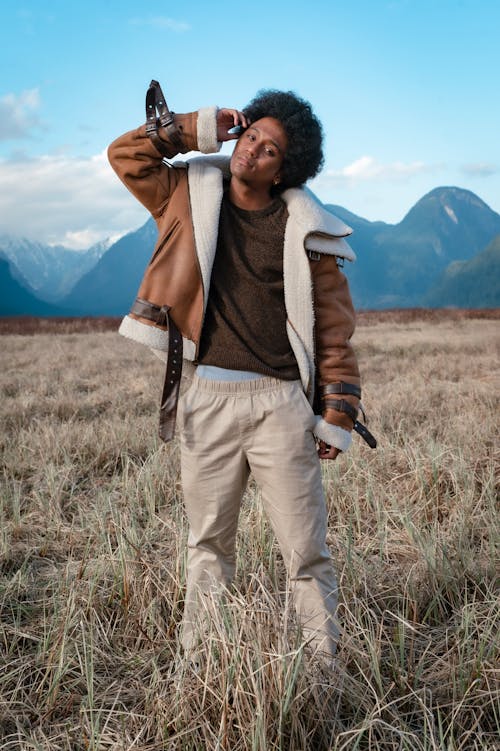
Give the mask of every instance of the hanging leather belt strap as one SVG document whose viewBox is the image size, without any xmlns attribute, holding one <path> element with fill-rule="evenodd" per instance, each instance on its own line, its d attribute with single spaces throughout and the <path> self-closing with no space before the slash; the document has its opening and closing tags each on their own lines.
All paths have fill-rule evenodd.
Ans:
<svg viewBox="0 0 500 751">
<path fill-rule="evenodd" d="M 170 307 L 166 305 L 161 307 L 144 300 L 137 298 L 131 308 L 131 312 L 138 316 L 154 322 L 158 325 L 168 328 L 168 349 L 166 369 L 160 409 L 159 430 L 160 438 L 165 442 L 172 440 L 175 430 L 176 415 L 182 368 L 183 346 L 182 336 L 169 314 Z"/>
<path fill-rule="evenodd" d="M 161 140 L 158 134 L 158 127 L 159 125 L 166 130 L 170 141 L 179 154 L 183 148 L 183 142 L 174 121 L 174 113 L 169 111 L 167 104 L 160 85 L 158 81 L 152 80 L 146 94 L 146 133 L 152 141 L 159 152 L 166 157 L 171 157 L 172 154 L 165 142 Z"/>
<path fill-rule="evenodd" d="M 369 431 L 365 425 L 356 420 L 354 424 L 353 428 L 369 446 L 370 448 L 375 449 L 377 446 L 377 441 L 373 434 Z"/>
<path fill-rule="evenodd" d="M 356 385 L 343 382 L 339 382 L 325 385 L 320 387 L 320 393 L 325 409 L 329 407 L 346 414 L 352 419 L 354 424 L 353 428 L 372 449 L 376 448 L 377 442 L 375 438 L 364 424 L 360 423 L 357 419 L 358 410 L 343 399 L 339 400 L 330 398 L 330 395 L 339 394 L 348 394 L 361 398 L 361 389 Z"/>
</svg>

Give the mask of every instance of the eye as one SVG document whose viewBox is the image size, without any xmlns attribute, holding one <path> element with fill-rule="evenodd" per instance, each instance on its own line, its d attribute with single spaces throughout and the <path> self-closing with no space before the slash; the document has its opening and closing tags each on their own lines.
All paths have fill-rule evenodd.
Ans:
<svg viewBox="0 0 500 751">
<path fill-rule="evenodd" d="M 275 153 L 273 149 L 269 147 L 267 147 L 266 150 L 267 155 L 271 156 L 271 157 L 275 156 Z"/>
</svg>

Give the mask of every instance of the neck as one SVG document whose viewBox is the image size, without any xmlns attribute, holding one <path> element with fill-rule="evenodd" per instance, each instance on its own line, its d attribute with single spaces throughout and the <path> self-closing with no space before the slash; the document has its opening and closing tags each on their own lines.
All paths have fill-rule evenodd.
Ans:
<svg viewBox="0 0 500 751">
<path fill-rule="evenodd" d="M 269 190 L 257 190 L 239 181 L 232 177 L 229 186 L 229 198 L 231 202 L 240 208 L 247 210 L 257 210 L 265 208 L 271 204 L 273 200 Z"/>
</svg>

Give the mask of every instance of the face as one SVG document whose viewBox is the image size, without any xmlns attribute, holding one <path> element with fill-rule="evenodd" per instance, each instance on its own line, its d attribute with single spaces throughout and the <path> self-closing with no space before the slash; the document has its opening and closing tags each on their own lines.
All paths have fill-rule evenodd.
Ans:
<svg viewBox="0 0 500 751">
<path fill-rule="evenodd" d="M 287 138 L 285 130 L 278 120 L 270 117 L 266 117 L 256 121 L 241 135 L 236 144 L 230 163 L 232 178 L 240 181 L 257 191 L 269 194 L 271 187 L 279 182 L 281 168 L 287 145 Z"/>
</svg>

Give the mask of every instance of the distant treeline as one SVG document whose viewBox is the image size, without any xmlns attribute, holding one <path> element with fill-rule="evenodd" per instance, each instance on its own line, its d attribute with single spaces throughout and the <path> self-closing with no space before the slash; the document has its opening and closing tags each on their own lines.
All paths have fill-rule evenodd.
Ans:
<svg viewBox="0 0 500 751">
<path fill-rule="evenodd" d="M 25 335 L 58 333 L 63 334 L 117 331 L 121 321 L 121 317 L 53 317 L 47 318 L 24 316 L 16 317 L 0 317 L 0 335 Z M 484 319 L 495 320 L 500 318 L 500 308 L 480 309 L 434 308 L 400 308 L 402 309 L 367 310 L 357 311 L 357 321 L 359 325 L 367 326 L 385 322 L 390 323 L 407 323 L 418 320 L 430 322 L 453 321 L 467 319 Z"/>
<path fill-rule="evenodd" d="M 0 317 L 0 335 L 14 334 L 23 335 L 61 333 L 59 334 L 102 332 L 117 330 L 121 322 L 121 317 L 51 317 L 14 316 L 10 317 Z"/>
</svg>

